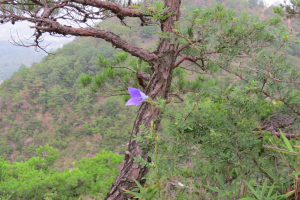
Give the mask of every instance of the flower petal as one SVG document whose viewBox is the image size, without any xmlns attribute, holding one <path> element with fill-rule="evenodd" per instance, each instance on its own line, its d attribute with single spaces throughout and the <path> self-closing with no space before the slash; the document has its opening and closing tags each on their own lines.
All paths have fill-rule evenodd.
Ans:
<svg viewBox="0 0 300 200">
<path fill-rule="evenodd" d="M 141 103 L 139 99 L 137 98 L 132 98 L 128 100 L 126 104 L 126 106 L 132 105 L 136 105 L 137 106 Z"/>
<path fill-rule="evenodd" d="M 141 97 L 141 95 L 140 91 L 141 93 L 140 89 L 132 88 L 128 88 L 129 94 L 130 94 L 132 98 L 137 98 Z"/>
<path fill-rule="evenodd" d="M 144 94 L 144 93 L 140 91 L 140 95 L 141 95 L 142 102 L 146 100 L 148 97 L 148 96 Z"/>
</svg>

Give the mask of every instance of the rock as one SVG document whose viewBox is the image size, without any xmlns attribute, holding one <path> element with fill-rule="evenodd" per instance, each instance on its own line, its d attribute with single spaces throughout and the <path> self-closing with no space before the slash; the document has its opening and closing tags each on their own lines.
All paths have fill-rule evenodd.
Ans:
<svg viewBox="0 0 300 200">
<path fill-rule="evenodd" d="M 26 146 L 32 143 L 33 139 L 31 136 L 30 138 L 29 138 L 24 141 L 24 145 Z"/>
<path fill-rule="evenodd" d="M 85 156 L 88 158 L 90 158 L 95 157 L 95 155 L 91 153 L 89 153 Z"/>
<path fill-rule="evenodd" d="M 102 141 L 102 135 L 100 134 L 96 135 L 93 135 L 93 140 L 96 141 L 94 140 Z"/>
</svg>

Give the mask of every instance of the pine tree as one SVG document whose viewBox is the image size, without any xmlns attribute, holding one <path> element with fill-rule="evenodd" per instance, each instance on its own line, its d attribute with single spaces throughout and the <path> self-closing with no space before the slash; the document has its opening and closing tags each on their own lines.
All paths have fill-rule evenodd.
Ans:
<svg viewBox="0 0 300 200">
<path fill-rule="evenodd" d="M 38 92 L 42 90 L 44 84 L 41 78 L 40 77 L 36 77 L 34 81 L 32 82 L 31 89 L 36 92 L 38 93 Z"/>
<path fill-rule="evenodd" d="M 181 100 L 180 94 L 188 91 L 197 92 L 197 86 L 201 84 L 202 76 L 198 76 L 195 81 L 184 80 L 183 71 L 192 71 L 198 74 L 207 74 L 219 69 L 235 75 L 246 82 L 256 81 L 257 87 L 249 88 L 249 92 L 260 88 L 259 92 L 267 97 L 276 97 L 287 105 L 292 112 L 299 114 L 297 101 L 293 101 L 287 97 L 290 91 L 297 87 L 298 73 L 285 71 L 287 64 L 283 57 L 277 54 L 280 49 L 289 39 L 289 35 L 282 33 L 282 38 L 275 36 L 281 34 L 274 28 L 281 20 L 277 18 L 272 18 L 261 22 L 254 18 L 251 18 L 245 13 L 237 17 L 234 11 L 226 9 L 221 5 L 206 10 L 199 8 L 184 16 L 181 15 L 181 0 L 172 0 L 154 1 L 150 3 L 146 1 L 136 5 L 131 5 L 131 1 L 71 0 L 61 1 L 49 0 L 43 2 L 34 0 L 24 1 L 5 0 L 0 2 L 0 18 L 2 23 L 25 21 L 32 23 L 31 28 L 35 29 L 34 38 L 34 46 L 42 48 L 40 44 L 43 34 L 50 33 L 51 35 L 64 36 L 68 35 L 100 38 L 109 42 L 115 47 L 125 51 L 115 57 L 115 62 L 111 62 L 99 57 L 100 64 L 106 68 L 102 74 L 91 79 L 88 75 L 81 79 L 84 84 L 90 84 L 94 91 L 103 85 L 103 81 L 108 78 L 120 78 L 120 91 L 124 93 L 124 88 L 129 86 L 140 87 L 147 96 L 154 100 L 158 98 L 166 99 L 168 104 L 173 96 Z M 134 162 L 136 157 L 140 157 L 148 162 L 151 162 L 148 151 L 140 148 L 140 143 L 134 140 L 134 136 L 141 133 L 140 126 L 145 125 L 149 130 L 153 118 L 160 115 L 160 109 L 155 108 L 153 112 L 149 103 L 144 102 L 140 107 L 134 124 L 131 136 L 122 167 L 111 189 L 108 193 L 106 199 L 126 199 L 131 197 L 122 191 L 136 187 L 135 179 L 143 186 L 147 180 L 143 179 L 149 169 L 145 166 Z M 66 26 L 61 22 L 65 20 L 78 24 L 84 25 L 88 24 L 90 19 L 100 19 L 104 20 L 113 16 L 119 18 L 121 23 L 126 27 L 126 18 L 138 18 L 142 26 L 157 25 L 160 30 L 160 38 L 155 51 L 151 52 L 149 50 L 138 47 L 110 31 L 88 26 Z M 49 106 L 63 104 L 63 91 L 59 88 L 54 86 L 50 92 Z M 277 45 L 277 49 L 271 55 L 266 52 L 262 51 L 263 47 L 271 43 Z M 59 76 L 59 72 L 54 72 L 48 76 L 49 84 L 55 84 Z M 140 62 L 132 62 L 130 67 L 122 65 L 129 56 L 137 57 Z M 155 118 L 154 124 L 157 129 L 160 123 L 160 118 Z M 245 59 L 250 59 L 249 65 L 245 65 Z M 278 82 L 286 84 L 277 88 Z M 186 91 L 185 86 L 191 87 Z M 88 56 L 84 59 L 88 63 Z M 188 63 L 194 66 L 189 68 Z"/>
</svg>

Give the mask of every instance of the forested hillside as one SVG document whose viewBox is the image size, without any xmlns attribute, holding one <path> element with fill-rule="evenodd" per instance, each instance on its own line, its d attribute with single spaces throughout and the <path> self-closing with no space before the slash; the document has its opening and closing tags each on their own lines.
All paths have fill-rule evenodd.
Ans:
<svg viewBox="0 0 300 200">
<path fill-rule="evenodd" d="M 35 149 L 41 145 L 48 143 L 52 146 L 60 149 L 62 154 L 58 162 L 63 167 L 72 166 L 73 161 L 86 156 L 91 157 L 103 149 L 122 154 L 126 148 L 126 145 L 135 115 L 136 109 L 123 106 L 124 102 L 122 97 L 106 97 L 100 92 L 95 94 L 88 88 L 83 87 L 79 79 L 84 74 L 94 75 L 101 74 L 102 70 L 99 66 L 98 54 L 113 62 L 121 53 L 101 39 L 81 38 L 76 38 L 74 42 L 65 45 L 54 53 L 45 57 L 40 63 L 36 63 L 30 68 L 23 66 L 9 79 L 5 80 L 0 86 L 1 108 L 0 112 L 1 120 L 0 126 L 1 140 L 1 157 L 12 162 L 17 161 L 25 161 L 35 155 Z M 146 27 L 135 29 L 119 25 L 114 27 L 110 24 L 117 23 L 117 19 L 113 19 L 98 26 L 107 28 L 128 38 L 134 43 L 151 48 L 155 43 L 157 36 L 153 36 L 156 27 Z M 129 62 L 137 63 L 137 58 L 131 58 Z M 107 83 L 113 87 L 113 83 Z"/>
<path fill-rule="evenodd" d="M 0 155 L 3 159 L 0 164 L 4 168 L 9 167 L 1 173 L 9 173 L 9 169 L 23 169 L 17 174 L 21 177 L 23 173 L 32 175 L 32 179 L 26 179 L 26 183 L 21 182 L 16 179 L 12 187 L 0 187 L 0 194 L 7 194 L 10 199 L 19 196 L 25 198 L 54 198 L 57 192 L 55 188 L 60 187 L 59 196 L 68 198 L 72 196 L 76 197 L 86 194 L 95 195 L 102 191 L 105 195 L 116 175 L 117 169 L 121 163 L 122 157 L 117 155 L 103 153 L 103 150 L 110 151 L 122 155 L 127 148 L 127 144 L 135 117 L 137 109 L 133 107 L 125 107 L 122 96 L 110 97 L 105 96 L 100 92 L 95 94 L 89 88 L 81 86 L 80 77 L 86 74 L 92 75 L 101 74 L 104 68 L 100 68 L 98 55 L 102 55 L 105 59 L 113 61 L 123 54 L 101 39 L 83 38 L 76 38 L 73 42 L 65 45 L 52 54 L 47 56 L 39 63 L 35 63 L 29 68 L 23 66 L 10 78 L 5 80 L 0 86 Z M 110 25 L 117 22 L 116 18 L 99 25 L 121 34 L 127 38 L 131 38 L 132 42 L 142 46 L 153 47 L 158 36 L 154 36 L 155 27 L 148 27 L 133 29 L 121 25 L 115 26 Z M 90 176 L 97 176 L 99 180 L 94 186 L 87 182 L 78 190 L 70 188 L 75 187 L 76 180 L 89 181 L 95 179 L 87 176 L 91 171 L 91 162 L 96 162 L 99 167 L 92 169 L 95 174 Z M 36 150 L 39 146 L 47 145 L 59 150 L 51 157 L 51 151 L 45 150 L 49 155 L 50 162 L 42 162 L 43 153 L 39 154 Z M 35 193 L 34 185 L 39 182 L 36 175 L 45 176 L 45 181 L 38 183 L 39 193 Z M 50 185 L 54 188 L 46 194 L 44 192 L 48 182 L 57 181 L 59 185 Z M 103 157 L 108 160 L 113 160 L 113 156 L 118 159 L 109 167 Z M 76 169 L 70 177 L 68 170 L 63 172 L 65 168 Z M 19 187 L 19 192 L 9 196 L 9 193 Z M 113 82 L 107 82 L 110 88 L 115 88 Z M 52 166 L 51 171 L 43 169 L 43 165 L 47 167 Z M 137 58 L 131 58 L 131 63 L 137 63 Z M 92 160 L 81 160 L 85 157 L 89 158 L 96 157 Z M 103 172 L 103 177 L 99 176 L 99 170 Z M 10 166 L 5 160 L 15 164 Z M 66 176 L 66 182 L 61 182 Z M 36 166 L 31 171 L 31 166 Z M 102 156 L 96 154 L 102 152 Z M 105 176 L 106 182 L 102 181 Z M 76 161 L 80 161 L 80 166 Z M 98 164 L 102 161 L 103 165 Z M 61 190 L 63 185 L 65 189 Z"/>
<path fill-rule="evenodd" d="M 117 64 L 119 68 L 127 68 L 149 70 L 146 62 L 127 54 L 101 39 L 77 37 L 73 42 L 65 45 L 50 55 L 45 56 L 41 62 L 33 64 L 30 68 L 23 66 L 10 78 L 5 80 L 0 86 L 0 182 L 10 181 L 11 186 L 0 186 L 0 198 L 7 199 L 57 199 L 104 198 L 116 176 L 124 155 L 138 109 L 134 106 L 126 108 L 125 103 L 129 98 L 124 88 L 129 87 L 140 87 L 137 81 L 132 81 L 126 73 L 114 73 L 112 67 Z M 170 91 L 180 88 L 191 87 L 200 94 L 195 96 L 184 93 L 182 97 L 188 101 L 178 103 L 172 99 L 171 108 L 163 109 L 164 102 L 157 103 L 164 112 L 162 116 L 166 117 L 159 129 L 160 134 L 165 133 L 167 137 L 160 143 L 161 153 L 173 158 L 161 159 L 161 166 L 170 177 L 161 180 L 173 183 L 166 186 L 166 191 L 171 191 L 173 187 L 178 187 L 179 179 L 190 187 L 190 193 L 180 188 L 174 193 L 165 192 L 166 197 L 174 199 L 185 194 L 185 199 L 196 199 L 203 193 L 206 198 L 221 195 L 217 183 L 222 186 L 235 180 L 232 185 L 239 185 L 241 171 L 253 183 L 261 177 L 261 183 L 268 177 L 277 182 L 270 172 L 263 171 L 272 161 L 263 161 L 262 155 L 277 160 L 277 155 L 261 149 L 262 139 L 267 140 L 265 136 L 270 136 L 267 130 L 263 129 L 263 123 L 273 114 L 286 111 L 280 102 L 260 96 L 255 99 L 249 99 L 249 94 L 256 89 L 255 84 L 250 82 L 235 88 L 236 74 L 226 74 L 226 70 L 211 70 L 215 73 L 197 76 L 193 72 L 194 68 L 184 63 L 184 68 L 173 71 L 174 85 Z M 123 26 L 116 17 L 96 25 L 96 29 L 103 29 L 111 31 L 135 45 L 154 52 L 159 36 L 157 26 L 136 26 L 138 20 L 126 20 Z M 273 10 L 256 1 L 241 1 L 229 0 L 224 3 L 225 7 L 236 9 L 236 16 L 248 12 L 262 21 L 273 15 Z M 179 159 L 177 154 L 188 145 L 195 146 L 203 143 L 203 158 L 208 158 L 213 160 L 203 162 L 201 166 L 192 165 L 200 159 Z M 281 50 L 289 59 L 290 66 L 300 69 L 297 65 L 300 60 L 299 45 L 290 45 Z M 197 7 L 209 6 L 220 1 L 203 0 L 186 1 L 182 9 L 183 16 Z M 83 84 L 87 77 L 100 77 L 104 74 L 111 78 L 104 81 L 100 90 L 94 90 L 93 85 Z M 300 20 L 287 20 L 278 25 L 283 29 L 287 27 L 292 30 L 294 37 L 299 37 Z M 256 169 L 257 176 L 249 177 L 246 171 L 256 167 L 256 163 L 262 164 L 260 169 Z M 234 134 L 244 135 L 234 141 L 230 139 L 233 135 L 222 137 L 223 133 L 231 133 L 234 128 Z M 232 190 L 227 191 L 225 186 L 223 197 L 229 198 L 237 192 Z M 154 187 L 155 168 L 150 173 L 150 184 Z M 202 188 L 211 182 L 211 196 Z M 176 131 L 184 134 L 197 132 L 199 135 L 177 136 Z M 214 173 L 224 173 L 229 180 L 224 180 Z M 184 149 L 183 154 L 190 155 L 192 149 Z M 246 162 L 252 157 L 259 158 L 250 164 Z M 200 136 L 204 137 L 196 144 L 191 143 Z M 231 156 L 238 150 L 243 156 Z M 265 47 L 270 51 L 274 51 L 274 47 Z M 110 91 L 120 91 L 118 96 Z M 174 175 L 167 170 L 175 170 Z M 291 144 L 298 145 L 294 139 Z M 224 154 L 223 149 L 230 149 Z M 297 125 L 292 132 L 296 133 Z M 283 173 L 289 171 L 288 166 Z M 201 116 L 197 114 L 202 109 Z M 184 73 L 183 69 L 190 70 Z M 252 130 L 256 131 L 253 137 Z M 272 141 L 278 140 L 275 136 Z M 246 194 L 246 189 L 241 192 Z M 269 168 L 275 171 L 275 167 Z M 205 120 L 199 122 L 200 118 Z M 204 134 L 209 131 L 209 135 Z M 239 141 L 242 145 L 238 146 Z"/>
</svg>

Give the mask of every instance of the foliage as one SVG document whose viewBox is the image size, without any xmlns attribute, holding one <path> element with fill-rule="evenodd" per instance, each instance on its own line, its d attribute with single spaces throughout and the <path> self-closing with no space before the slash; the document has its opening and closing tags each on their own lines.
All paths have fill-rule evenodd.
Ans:
<svg viewBox="0 0 300 200">
<path fill-rule="evenodd" d="M 5 159 L 7 159 L 7 157 L 12 151 L 11 147 L 9 145 L 7 140 L 1 139 L 0 140 L 0 156 L 4 158 Z"/>
<path fill-rule="evenodd" d="M 106 102 L 97 95 L 91 93 L 89 89 L 81 87 L 80 78 L 85 72 L 91 75 L 101 74 L 104 68 L 98 64 L 98 56 L 111 62 L 116 62 L 119 58 L 115 49 L 100 40 L 95 41 L 88 39 L 79 39 L 72 43 L 64 45 L 63 49 L 58 49 L 55 56 L 51 55 L 46 56 L 42 62 L 35 64 L 30 68 L 23 66 L 9 79 L 5 80 L 0 86 L 0 133 L 2 143 L 0 153 L 5 160 L 13 159 L 11 160 L 25 161 L 35 154 L 32 148 L 37 148 L 39 144 L 44 144 L 48 143 L 65 152 L 57 161 L 62 162 L 66 158 L 70 164 L 72 159 L 80 159 L 85 156 L 90 149 L 98 147 L 97 151 L 93 150 L 92 155 L 99 153 L 103 149 L 111 150 L 117 152 L 121 152 L 125 149 L 124 142 L 128 138 L 131 127 L 130 123 L 134 118 L 135 110 L 125 108 L 119 109 L 117 108 L 124 104 L 115 98 L 109 98 Z M 68 144 L 73 138 L 77 138 L 79 147 L 73 149 L 69 149 Z M 94 145 L 86 147 L 80 142 L 83 138 L 91 141 Z M 26 146 L 27 139 L 32 141 L 32 146 Z M 10 141 L 12 146 L 17 146 L 14 152 L 9 145 Z M 13 151 L 16 156 L 8 157 Z M 108 143 L 106 144 L 101 144 L 101 140 Z M 96 140 L 92 139 L 95 135 L 98 139 Z M 65 156 L 70 153 L 73 156 Z M 2 140 L 3 137 L 9 140 Z M 122 135 L 117 133 L 122 131 Z M 101 57 L 98 53 L 102 53 Z M 129 121 L 126 117 L 130 117 Z"/>
<path fill-rule="evenodd" d="M 275 194 L 272 196 L 271 197 L 274 187 L 274 183 L 270 188 L 267 188 L 267 184 L 266 181 L 265 181 L 262 186 L 262 187 L 261 191 L 256 191 L 251 185 L 246 182 L 245 182 L 251 191 L 255 196 L 257 198 L 242 198 L 242 200 L 256 200 L 254 199 L 263 200 L 281 199 L 285 199 L 292 195 L 295 192 L 291 192 L 284 195 L 279 195 L 279 196 Z M 267 189 L 269 190 L 268 191 L 267 196 L 265 196 Z"/>
<path fill-rule="evenodd" d="M 287 5 L 285 1 L 284 3 L 286 4 L 279 4 L 281 5 L 273 8 L 275 13 L 286 16 L 288 18 L 298 18 L 300 13 L 299 14 L 300 1 L 298 0 L 291 0 Z"/>
<path fill-rule="evenodd" d="M 126 191 L 125 193 L 131 194 L 134 195 L 135 198 L 138 198 L 142 200 L 153 200 L 158 198 L 158 190 L 159 184 L 156 184 L 153 188 L 149 187 L 145 188 L 141 185 L 134 179 L 135 183 L 137 184 L 138 188 L 136 188 L 131 191 Z M 133 192 L 136 191 L 138 192 Z"/>
<path fill-rule="evenodd" d="M 53 169 L 48 167 L 58 158 L 57 150 L 55 150 L 47 144 L 46 146 L 37 149 L 38 157 L 34 157 L 25 162 L 16 162 L 12 165 L 0 158 L 0 194 L 0 198 L 19 199 L 42 199 L 46 198 L 59 199 L 78 199 L 78 197 L 87 195 L 87 194 L 96 196 L 99 198 L 103 198 L 105 194 L 106 194 L 118 171 L 117 167 L 122 161 L 122 156 L 117 155 L 110 152 L 103 151 L 95 157 L 89 159 L 85 158 L 76 162 L 73 169 L 66 169 L 60 173 Z"/>
<path fill-rule="evenodd" d="M 200 93 L 188 96 L 180 110 L 173 104 L 166 106 L 164 100 L 160 100 L 155 106 L 163 110 L 166 129 L 162 130 L 162 134 L 157 143 L 158 159 L 156 159 L 154 138 L 151 132 L 143 131 L 144 137 L 137 136 L 136 140 L 143 143 L 142 147 L 149 149 L 153 164 L 148 163 L 140 158 L 136 158 L 136 162 L 149 166 L 153 170 L 147 178 L 154 181 L 149 187 L 153 187 L 161 181 L 161 188 L 167 188 L 163 197 L 156 199 L 174 198 L 174 194 L 183 198 L 204 198 L 209 197 L 215 199 L 232 199 L 239 198 L 250 199 L 254 196 L 259 199 L 284 199 L 296 193 L 299 182 L 296 175 L 300 173 L 298 165 L 300 156 L 292 147 L 300 142 L 291 143 L 282 133 L 281 139 L 257 128 L 260 123 L 262 113 L 270 108 L 269 116 L 283 109 L 283 104 L 269 103 L 256 92 L 246 94 L 249 86 L 243 85 L 241 81 L 223 86 L 212 81 L 207 81 L 202 84 L 202 88 Z M 281 153 L 270 151 L 269 144 L 276 145 L 273 149 Z M 182 187 L 189 188 L 182 193 Z M 178 187 L 170 187 L 170 182 L 174 185 Z M 273 157 L 273 159 L 264 159 L 267 157 Z M 155 180 L 159 175 L 159 181 Z M 244 188 L 249 187 L 248 192 Z"/>
<path fill-rule="evenodd" d="M 141 26 L 140 33 L 140 37 L 143 38 L 152 38 L 153 34 L 156 30 L 156 28 L 152 26 L 143 26 L 142 28 Z"/>
<path fill-rule="evenodd" d="M 162 21 L 167 19 L 168 17 L 172 15 L 172 12 L 167 13 L 168 7 L 165 7 L 164 2 L 157 0 L 153 0 L 155 1 L 150 2 L 148 6 L 144 7 L 139 7 L 142 13 L 146 16 L 151 19 L 153 23 L 157 23 L 158 21 L 162 20 Z"/>
<path fill-rule="evenodd" d="M 209 188 L 210 190 L 218 193 L 218 196 L 215 198 L 221 198 L 225 197 L 229 199 L 235 197 L 237 192 L 239 188 L 238 187 L 238 183 L 240 180 L 242 175 L 236 178 L 232 184 L 228 187 L 229 186 L 225 183 L 224 179 L 217 174 L 216 173 L 216 178 L 218 181 L 220 189 L 215 187 L 207 186 L 208 190 Z"/>
</svg>

